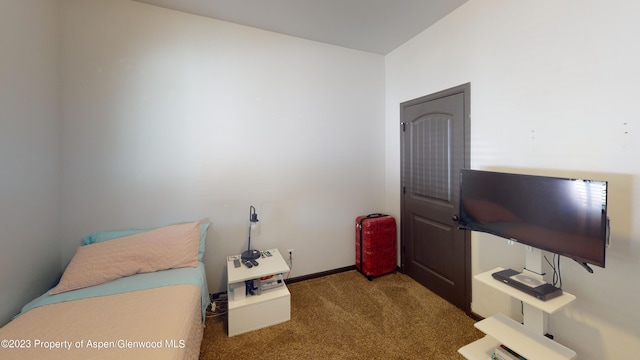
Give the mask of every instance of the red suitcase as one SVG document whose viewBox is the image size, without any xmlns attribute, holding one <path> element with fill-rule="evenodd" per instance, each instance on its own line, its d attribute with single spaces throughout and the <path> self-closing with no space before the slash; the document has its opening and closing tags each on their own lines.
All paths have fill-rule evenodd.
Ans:
<svg viewBox="0 0 640 360">
<path fill-rule="evenodd" d="M 355 233 L 356 243 L 356 268 L 371 281 L 375 277 L 387 274 L 396 271 L 397 264 L 396 229 L 396 220 L 391 216 L 383 214 L 371 214 L 364 216 L 358 216 L 356 219 L 356 229 Z"/>
</svg>

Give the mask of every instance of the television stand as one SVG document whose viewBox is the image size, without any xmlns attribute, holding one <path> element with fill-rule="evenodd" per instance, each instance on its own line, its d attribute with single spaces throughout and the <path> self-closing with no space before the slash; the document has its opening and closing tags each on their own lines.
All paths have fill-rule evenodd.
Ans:
<svg viewBox="0 0 640 360">
<path fill-rule="evenodd" d="M 525 293 L 543 301 L 549 300 L 562 295 L 562 289 L 556 287 L 542 280 L 537 279 L 511 269 L 497 271 L 491 274 L 493 278 L 519 290 Z"/>
<path fill-rule="evenodd" d="M 457 351 L 467 359 L 477 360 L 490 358 L 494 348 L 503 344 L 530 360 L 569 360 L 574 359 L 578 356 L 574 351 L 546 337 L 546 318 L 548 314 L 552 314 L 566 306 L 577 298 L 573 295 L 566 292 L 552 299 L 545 301 L 536 298 L 493 278 L 492 274 L 504 270 L 503 268 L 498 268 L 473 276 L 480 283 L 486 285 L 523 302 L 523 306 L 525 309 L 524 324 L 519 323 L 502 314 L 496 314 L 475 324 L 476 328 L 488 335 L 472 343 L 467 345 Z"/>
</svg>

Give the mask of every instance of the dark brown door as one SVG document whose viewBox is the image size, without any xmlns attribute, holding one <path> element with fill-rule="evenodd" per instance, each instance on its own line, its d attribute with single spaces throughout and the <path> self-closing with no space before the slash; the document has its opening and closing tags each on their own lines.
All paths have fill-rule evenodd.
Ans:
<svg viewBox="0 0 640 360">
<path fill-rule="evenodd" d="M 470 85 L 466 84 L 458 87 L 410 101 L 401 104 L 401 155 L 402 173 L 401 222 L 402 268 L 405 273 L 464 311 L 470 313 L 471 292 L 470 283 L 470 234 L 458 229 L 454 217 L 458 212 L 459 190 L 459 169 L 469 167 L 469 105 Z"/>
</svg>

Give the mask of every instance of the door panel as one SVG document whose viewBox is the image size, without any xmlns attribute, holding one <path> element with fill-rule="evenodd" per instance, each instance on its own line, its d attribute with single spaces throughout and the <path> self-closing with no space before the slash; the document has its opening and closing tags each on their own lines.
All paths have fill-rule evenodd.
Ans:
<svg viewBox="0 0 640 360">
<path fill-rule="evenodd" d="M 442 239 L 448 239 L 450 235 L 451 227 L 440 223 L 434 222 L 428 219 L 416 217 L 414 225 L 415 238 L 421 239 L 428 238 L 433 240 L 428 243 L 421 241 L 414 241 L 414 260 L 416 264 L 428 269 L 436 275 L 441 277 L 446 282 L 452 272 L 452 270 L 450 266 L 451 262 L 443 261 L 439 254 L 445 253 L 450 251 L 449 242 Z"/>
<path fill-rule="evenodd" d="M 414 196 L 420 196 L 435 200 L 450 201 L 449 175 L 450 151 L 450 117 L 442 114 L 432 114 L 419 118 L 412 122 L 413 131 L 411 131 L 411 164 L 410 169 L 415 172 L 412 176 L 413 180 L 412 187 Z"/>
<path fill-rule="evenodd" d="M 401 221 L 402 261 L 403 270 L 410 276 L 455 305 L 470 313 L 470 246 L 469 235 L 457 229 L 457 224 L 452 218 L 458 211 L 459 170 L 468 166 L 468 105 L 469 85 L 463 86 L 402 104 L 401 115 L 403 129 L 401 142 L 402 150 L 402 180 Z"/>
</svg>

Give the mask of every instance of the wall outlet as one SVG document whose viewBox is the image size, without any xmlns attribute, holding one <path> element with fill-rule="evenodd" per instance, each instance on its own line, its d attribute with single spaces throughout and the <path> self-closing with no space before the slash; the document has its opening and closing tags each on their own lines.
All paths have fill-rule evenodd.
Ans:
<svg viewBox="0 0 640 360">
<path fill-rule="evenodd" d="M 287 249 L 287 252 L 289 256 L 289 258 L 292 258 L 294 249 Z"/>
</svg>

